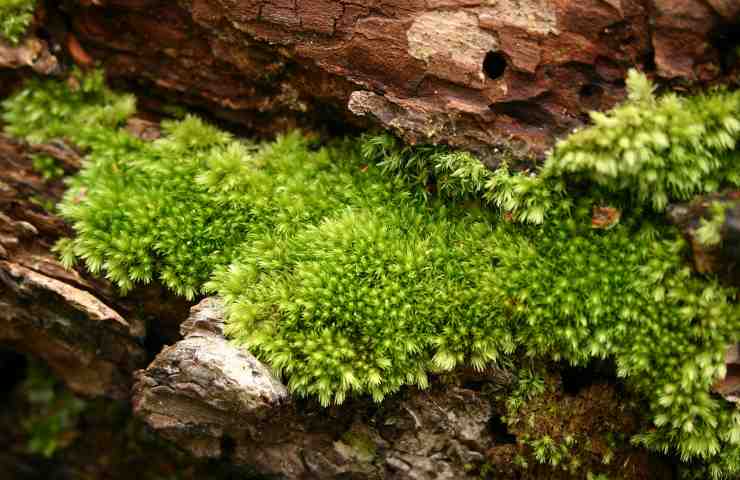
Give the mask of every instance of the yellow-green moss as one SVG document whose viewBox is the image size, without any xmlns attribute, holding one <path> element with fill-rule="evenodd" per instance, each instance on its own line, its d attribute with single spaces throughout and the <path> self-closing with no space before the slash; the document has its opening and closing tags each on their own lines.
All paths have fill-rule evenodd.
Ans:
<svg viewBox="0 0 740 480">
<path fill-rule="evenodd" d="M 33 14 L 37 0 L 0 0 L 0 38 L 4 39 L 12 44 L 17 44 L 25 33 L 33 18 Z"/>
<path fill-rule="evenodd" d="M 653 449 L 677 452 L 683 459 L 704 461 L 715 477 L 740 471 L 740 414 L 710 393 L 710 386 L 724 374 L 724 350 L 740 333 L 740 309 L 731 301 L 736 292 L 721 287 L 713 279 L 693 277 L 683 262 L 686 247 L 679 234 L 654 213 L 669 199 L 716 188 L 723 182 L 737 182 L 738 94 L 719 92 L 692 99 L 655 99 L 642 79 L 630 78 L 631 100 L 559 146 L 538 176 L 485 169 L 470 155 L 435 147 L 407 148 L 386 137 L 337 141 L 319 147 L 296 132 L 259 145 L 241 141 L 193 117 L 163 124 L 163 138 L 148 144 L 117 128 L 133 110 L 133 99 L 107 91 L 100 76 L 79 76 L 71 83 L 36 83 L 4 103 L 8 132 L 35 142 L 60 136 L 89 149 L 84 170 L 72 181 L 61 211 L 78 233 L 58 246 L 67 265 L 81 260 L 91 271 L 106 275 L 124 290 L 156 279 L 189 298 L 210 290 L 226 299 L 228 334 L 283 374 L 294 394 L 316 396 L 325 404 L 342 401 L 349 395 L 371 395 L 378 401 L 405 385 L 427 386 L 427 373 L 468 365 L 480 369 L 514 352 L 582 364 L 595 357 L 614 358 L 620 375 L 647 400 L 656 426 L 636 439 Z M 652 133 L 636 168 L 626 154 L 645 126 L 666 128 L 667 143 Z M 593 207 L 621 208 L 621 221 L 607 230 L 591 228 Z M 601 145 L 597 133 L 607 127 L 623 133 L 615 145 Z M 688 112 L 656 120 L 678 107 Z M 486 199 L 503 210 L 485 208 Z"/>
</svg>

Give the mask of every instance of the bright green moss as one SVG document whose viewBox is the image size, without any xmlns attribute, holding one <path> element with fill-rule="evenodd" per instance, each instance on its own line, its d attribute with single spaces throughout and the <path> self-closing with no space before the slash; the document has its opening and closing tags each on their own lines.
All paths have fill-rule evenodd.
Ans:
<svg viewBox="0 0 740 480">
<path fill-rule="evenodd" d="M 491 229 L 488 217 L 481 211 L 453 212 L 397 201 L 388 206 L 346 210 L 279 243 L 271 240 L 255 242 L 237 263 L 216 275 L 213 283 L 230 306 L 229 335 L 256 351 L 280 372 L 287 374 L 292 391 L 304 395 L 316 395 L 325 403 L 343 401 L 348 394 L 371 394 L 377 401 L 406 383 L 426 387 L 428 370 L 447 370 L 465 362 L 481 368 L 513 349 L 512 338 L 498 303 L 492 301 Z"/>
<path fill-rule="evenodd" d="M 241 142 L 193 117 L 163 124 L 163 138 L 147 144 L 117 128 L 133 110 L 133 99 L 105 90 L 101 77 L 76 76 L 66 84 L 36 83 L 4 103 L 9 132 L 35 142 L 61 136 L 88 149 L 87 163 L 71 185 L 60 210 L 78 233 L 58 246 L 67 265 L 81 259 L 90 271 L 103 273 L 124 290 L 156 278 L 189 299 L 204 291 L 215 291 L 226 300 L 228 334 L 284 374 L 293 393 L 318 397 L 325 404 L 343 401 L 348 395 L 372 395 L 377 401 L 405 385 L 426 386 L 428 373 L 467 364 L 479 369 L 514 351 L 582 364 L 595 357 L 615 358 L 621 375 L 647 399 L 657 428 L 637 438 L 650 447 L 705 461 L 716 476 L 740 470 L 740 415 L 709 393 L 711 384 L 724 374 L 724 346 L 739 339 L 740 310 L 730 301 L 735 293 L 720 287 L 712 280 L 692 277 L 681 261 L 686 247 L 678 234 L 650 211 L 662 208 L 665 199 L 717 188 L 721 182 L 737 182 L 734 141 L 738 94 L 718 93 L 692 99 L 655 99 L 641 77 L 632 77 L 630 102 L 559 145 L 538 176 L 484 168 L 473 156 L 436 147 L 410 149 L 385 136 L 366 139 L 361 149 L 356 141 L 334 142 L 320 149 L 295 132 L 262 146 Z M 652 137 L 634 163 L 625 157 L 622 137 L 634 146 L 647 126 L 654 128 L 656 122 L 670 132 L 668 146 Z M 606 231 L 590 227 L 593 206 L 621 205 L 622 221 Z M 527 224 L 505 221 L 478 204 L 481 196 Z M 620 134 L 614 145 L 601 146 L 597 132 L 607 126 Z M 676 108 L 676 102 L 693 115 L 693 128 Z M 573 164 L 564 160 L 569 152 L 580 159 Z"/>
<path fill-rule="evenodd" d="M 45 181 L 49 181 L 58 180 L 64 176 L 64 170 L 53 157 L 43 154 L 37 154 L 33 156 L 32 165 L 35 171 L 41 174 Z"/>
<path fill-rule="evenodd" d="M 380 163 L 388 171 L 426 186 L 435 185 L 439 191 L 453 198 L 469 196 L 482 197 L 518 221 L 540 225 L 547 216 L 557 217 L 568 212 L 581 184 L 587 184 L 590 195 L 620 196 L 620 202 L 635 206 L 644 206 L 661 212 L 670 201 L 685 200 L 698 193 L 715 191 L 723 184 L 740 186 L 740 154 L 735 147 L 740 136 L 740 91 L 730 92 L 719 90 L 689 98 L 668 94 L 656 99 L 652 86 L 645 76 L 632 70 L 627 80 L 629 99 L 609 112 L 591 114 L 593 125 L 576 132 L 560 141 L 538 172 L 510 172 L 505 164 L 494 171 L 486 169 L 470 154 L 450 151 L 439 147 L 401 147 L 390 135 L 382 135 L 368 140 L 363 150 L 366 157 Z"/>
<path fill-rule="evenodd" d="M 614 191 L 625 191 L 638 201 L 649 205 L 661 212 L 671 200 L 685 200 L 698 193 L 717 190 L 720 184 L 728 181 L 740 186 L 740 158 L 735 147 L 740 136 L 740 92 L 717 91 L 688 98 L 680 97 L 673 93 L 657 98 L 652 93 L 653 87 L 647 79 L 633 70 L 628 76 L 629 100 L 606 114 L 595 112 L 590 115 L 594 125 L 573 134 L 559 143 L 543 169 L 544 177 L 565 176 L 588 180 Z"/>
<path fill-rule="evenodd" d="M 16 137 L 23 138 L 32 143 L 40 143 L 55 138 L 68 138 L 81 147 L 99 146 L 109 148 L 119 134 L 115 128 L 123 123 L 135 110 L 135 100 L 133 96 L 114 93 L 106 87 L 102 71 L 85 74 L 79 71 L 75 71 L 63 82 L 35 79 L 30 80 L 25 88 L 13 96 L 3 101 L 2 119 L 7 124 L 6 132 Z"/>
<path fill-rule="evenodd" d="M 709 206 L 709 218 L 700 218 L 699 226 L 695 232 L 696 238 L 702 245 L 709 246 L 715 246 L 720 244 L 722 238 L 721 234 L 722 228 L 726 220 L 726 210 L 731 208 L 732 203 L 728 203 L 716 201 Z"/>
<path fill-rule="evenodd" d="M 32 20 L 36 2 L 35 0 L 0 0 L 0 37 L 8 41 L 13 44 L 17 44 L 25 33 Z"/>
<path fill-rule="evenodd" d="M 740 331 L 740 308 L 730 302 L 734 294 L 713 282 L 691 277 L 688 267 L 681 267 L 684 244 L 675 232 L 627 221 L 608 231 L 589 229 L 587 210 L 580 215 L 577 210 L 572 219 L 562 222 L 553 222 L 532 231 L 515 244 L 503 245 L 498 254 L 501 263 L 496 276 L 500 285 L 499 299 L 506 305 L 507 316 L 517 324 L 516 342 L 532 354 L 563 358 L 574 364 L 583 364 L 593 357 L 616 358 L 619 374 L 648 399 L 657 430 L 640 437 L 646 444 L 662 450 L 677 450 L 684 459 L 701 457 L 709 460 L 725 448 L 735 449 L 740 431 L 740 413 L 727 408 L 724 401 L 709 395 L 710 386 L 724 375 L 724 352 L 728 343 L 735 341 Z"/>
<path fill-rule="evenodd" d="M 230 264 L 246 240 L 265 240 L 268 235 L 286 235 L 321 219 L 323 215 L 342 206 L 364 202 L 362 187 L 366 176 L 357 164 L 353 170 L 338 170 L 336 166 L 341 149 L 308 151 L 305 139 L 297 134 L 289 135 L 270 145 L 258 147 L 237 142 L 190 116 L 183 121 L 164 124 L 166 137 L 150 144 L 132 140 L 123 148 L 93 147 L 90 158 L 95 162 L 72 183 L 61 213 L 72 221 L 78 231 L 91 233 L 66 241 L 60 248 L 68 262 L 80 257 L 91 271 L 102 271 L 126 291 L 136 282 L 147 282 L 155 277 L 180 294 L 193 299 L 216 268 Z"/>
</svg>

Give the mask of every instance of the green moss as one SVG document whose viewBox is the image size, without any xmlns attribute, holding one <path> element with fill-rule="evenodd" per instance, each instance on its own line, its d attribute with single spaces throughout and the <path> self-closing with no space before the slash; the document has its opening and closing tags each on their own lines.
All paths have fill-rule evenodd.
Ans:
<svg viewBox="0 0 740 480">
<path fill-rule="evenodd" d="M 543 176 L 567 176 L 590 181 L 614 191 L 626 191 L 635 199 L 662 212 L 670 200 L 685 200 L 698 193 L 716 190 L 721 183 L 728 181 L 740 185 L 740 158 L 735 147 L 740 136 L 740 92 L 714 91 L 706 94 L 685 98 L 671 93 L 658 98 L 653 95 L 653 87 L 643 75 L 631 70 L 628 80 L 629 101 L 606 114 L 594 112 L 591 116 L 594 125 L 571 135 L 558 144 L 543 170 Z"/>
<path fill-rule="evenodd" d="M 23 421 L 23 426 L 28 438 L 27 450 L 31 453 L 51 457 L 59 450 L 69 445 L 74 438 L 76 425 L 79 417 L 85 408 L 86 404 L 60 385 L 52 375 L 41 365 L 35 362 L 31 362 L 28 369 L 28 376 L 22 387 L 28 399 L 30 410 Z"/>
<path fill-rule="evenodd" d="M 509 469 L 513 466 L 527 478 L 586 478 L 589 472 L 615 474 L 615 478 L 640 478 L 646 474 L 643 470 L 645 453 L 630 444 L 630 437 L 641 430 L 647 422 L 643 420 L 642 406 L 633 393 L 620 391 L 612 384 L 604 382 L 584 386 L 575 393 L 567 393 L 557 373 L 543 371 L 536 374 L 527 367 L 519 370 L 508 392 L 499 392 L 494 403 L 503 406 L 506 415 L 501 419 L 506 423 L 507 432 L 516 437 L 516 449 L 509 450 Z M 490 465 L 489 469 L 501 468 L 502 459 L 494 453 L 491 458 L 499 465 Z"/>
<path fill-rule="evenodd" d="M 60 179 L 65 173 L 63 169 L 54 158 L 44 154 L 38 154 L 33 156 L 32 163 L 34 170 L 41 174 L 45 181 L 50 181 Z"/>
<path fill-rule="evenodd" d="M 25 33 L 33 18 L 33 13 L 35 8 L 36 0 L 0 0 L 0 37 L 8 41 L 12 44 L 17 44 Z"/>
<path fill-rule="evenodd" d="M 427 373 L 468 365 L 480 369 L 514 352 L 582 365 L 594 358 L 614 358 L 621 376 L 648 401 L 655 428 L 635 438 L 647 446 L 705 462 L 715 476 L 740 471 L 740 414 L 709 393 L 711 385 L 724 374 L 724 350 L 740 333 L 740 310 L 731 301 L 736 292 L 721 287 L 712 279 L 692 277 L 682 258 L 687 248 L 677 232 L 654 213 L 668 200 L 719 187 L 721 182 L 737 182 L 734 142 L 738 133 L 738 93 L 717 92 L 688 100 L 671 96 L 655 99 L 644 79 L 630 77 L 631 100 L 559 145 L 538 176 L 484 168 L 473 156 L 436 147 L 406 148 L 388 136 L 334 142 L 319 148 L 296 132 L 259 146 L 240 141 L 193 117 L 163 124 L 163 138 L 146 143 L 117 128 L 133 111 L 133 98 L 107 91 L 100 76 L 75 76 L 65 84 L 38 82 L 4 103 L 8 132 L 35 142 L 62 136 L 89 150 L 83 170 L 72 182 L 60 210 L 78 234 L 57 246 L 66 264 L 82 261 L 88 269 L 105 275 L 124 290 L 156 278 L 186 298 L 215 291 L 226 300 L 228 334 L 284 375 L 293 394 L 319 397 L 323 404 L 340 403 L 349 395 L 371 395 L 378 401 L 405 385 L 427 386 Z M 593 207 L 619 206 L 622 220 L 607 230 L 592 228 Z M 601 145 L 599 133 L 618 132 L 613 144 Z M 485 202 L 500 206 L 507 215 L 502 219 Z M 552 447 L 532 444 L 552 457 Z M 654 129 L 661 125 L 668 143 Z"/>
<path fill-rule="evenodd" d="M 557 217 L 568 212 L 582 185 L 587 184 L 590 196 L 619 196 L 620 203 L 663 211 L 669 201 L 685 200 L 698 193 L 716 191 L 721 184 L 740 185 L 740 152 L 735 148 L 740 135 L 740 91 L 730 92 L 718 90 L 693 97 L 682 97 L 672 94 L 655 97 L 652 86 L 645 76 L 632 70 L 627 80 L 629 99 L 609 112 L 591 114 L 593 125 L 576 132 L 560 141 L 537 172 L 510 172 L 506 165 L 494 171 L 486 170 L 471 154 L 448 151 L 441 147 L 403 148 L 388 134 L 368 140 L 364 152 L 367 157 L 379 162 L 385 169 L 426 186 L 432 184 L 451 197 L 469 196 L 482 197 L 514 219 L 526 223 L 542 224 L 547 215 Z"/>
<path fill-rule="evenodd" d="M 86 75 L 76 69 L 64 82 L 36 79 L 29 80 L 25 88 L 13 96 L 3 101 L 3 109 L 2 116 L 7 133 L 34 143 L 39 143 L 56 138 L 71 140 L 80 147 L 109 147 L 119 139 L 127 139 L 131 136 L 116 130 L 135 110 L 135 100 L 133 96 L 117 94 L 107 89 L 102 71 L 96 71 Z"/>
<path fill-rule="evenodd" d="M 332 400 L 340 404 L 348 394 L 372 394 L 377 401 L 405 384 L 426 386 L 428 370 L 449 370 L 466 362 L 481 368 L 503 354 L 513 352 L 514 344 L 500 305 L 492 299 L 495 292 L 491 279 L 492 230 L 483 211 L 453 212 L 397 201 L 387 206 L 346 210 L 281 242 L 261 241 L 247 247 L 241 260 L 216 275 L 213 283 L 229 305 L 230 319 L 227 330 L 231 337 L 266 359 L 276 370 L 288 376 L 290 388 L 299 395 L 317 395 L 325 405 Z"/>
<path fill-rule="evenodd" d="M 722 238 L 721 234 L 722 228 L 726 220 L 726 210 L 732 207 L 730 203 L 716 201 L 711 203 L 709 210 L 709 217 L 700 219 L 699 227 L 695 231 L 696 238 L 703 246 L 715 246 L 720 244 Z"/>
</svg>

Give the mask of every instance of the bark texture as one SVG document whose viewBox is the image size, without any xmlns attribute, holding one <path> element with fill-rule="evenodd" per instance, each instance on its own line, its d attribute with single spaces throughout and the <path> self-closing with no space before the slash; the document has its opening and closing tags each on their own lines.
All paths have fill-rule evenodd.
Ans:
<svg viewBox="0 0 740 480">
<path fill-rule="evenodd" d="M 0 68 L 14 69 L 28 67 L 39 74 L 46 75 L 53 73 L 58 69 L 58 59 L 49 52 L 47 43 L 35 37 L 28 37 L 18 46 L 14 46 L 0 40 Z"/>
<path fill-rule="evenodd" d="M 72 233 L 65 223 L 42 206 L 57 201 L 63 189 L 63 182 L 46 180 L 32 168 L 31 154 L 37 153 L 51 154 L 68 173 L 79 168 L 80 157 L 77 152 L 60 142 L 29 148 L 0 135 L 0 343 L 44 360 L 74 392 L 88 396 L 104 396 L 128 400 L 133 371 L 146 365 L 148 355 L 145 348 L 146 322 L 155 317 L 160 324 L 153 329 L 169 339 L 166 325 L 179 323 L 178 316 L 187 311 L 187 304 L 178 300 L 172 300 L 155 287 L 141 289 L 128 299 L 120 299 L 108 282 L 92 278 L 81 272 L 65 270 L 50 250 L 57 238 Z"/>
<path fill-rule="evenodd" d="M 222 334 L 223 319 L 218 300 L 206 299 L 193 309 L 192 315 L 182 326 L 183 340 L 163 350 L 146 370 L 138 372 L 133 397 L 134 412 L 162 435 L 199 457 L 226 457 L 235 462 L 255 466 L 260 473 L 276 475 L 282 478 L 384 478 L 392 471 L 395 478 L 453 479 L 466 477 L 463 465 L 483 462 L 485 450 L 494 445 L 486 427 L 492 414 L 490 405 L 476 392 L 455 387 L 443 392 L 411 392 L 401 401 L 384 407 L 381 411 L 366 403 L 348 404 L 340 408 L 324 409 L 312 403 L 300 403 L 289 398 L 286 387 L 271 375 L 270 370 L 248 353 L 229 344 Z M 400 430 L 400 434 L 390 441 L 379 434 L 378 427 Z"/>
<path fill-rule="evenodd" d="M 470 386 L 485 384 L 504 386 L 511 381 L 510 373 L 502 370 L 492 370 L 476 377 L 476 382 L 451 382 L 445 385 L 438 382 L 427 391 L 410 388 L 377 406 L 366 400 L 351 400 L 340 406 L 323 408 L 314 402 L 291 398 L 283 384 L 262 364 L 248 352 L 235 348 L 223 336 L 223 313 L 219 300 L 208 298 L 193 308 L 190 318 L 181 326 L 184 339 L 163 350 L 145 370 L 137 372 L 133 393 L 133 413 L 166 438 L 198 457 L 227 459 L 233 463 L 249 465 L 270 478 L 295 479 L 380 479 L 449 480 L 480 477 L 483 465 L 489 464 L 489 473 L 509 478 L 561 478 L 551 471 L 533 466 L 530 473 L 517 473 L 510 463 L 522 447 L 514 444 L 511 436 L 494 428 L 500 413 L 495 410 L 491 397 Z M 613 414 L 623 428 L 635 420 L 632 412 L 616 405 L 616 396 L 609 386 L 594 385 L 575 397 L 559 396 L 553 404 L 570 412 L 570 419 L 548 418 L 546 422 L 565 423 L 553 428 L 582 428 L 599 438 L 599 423 L 611 424 Z M 620 452 L 620 474 L 625 478 L 667 478 L 662 464 L 652 464 L 644 453 Z M 591 410 L 597 404 L 598 414 Z"/>
<path fill-rule="evenodd" d="M 289 127 L 338 124 L 364 127 L 373 124 L 394 130 L 411 142 L 442 142 L 477 151 L 493 161 L 503 149 L 518 157 L 541 156 L 557 137 L 584 122 L 588 110 L 609 108 L 624 96 L 624 77 L 628 68 L 637 67 L 682 87 L 737 79 L 737 66 L 734 47 L 740 2 L 727 0 L 500 0 L 496 2 L 475 0 L 182 0 L 176 3 L 162 0 L 83 0 L 68 10 L 74 43 L 85 52 L 72 55 L 84 64 L 88 55 L 103 62 L 109 75 L 206 109 L 257 132 L 270 133 Z"/>
</svg>

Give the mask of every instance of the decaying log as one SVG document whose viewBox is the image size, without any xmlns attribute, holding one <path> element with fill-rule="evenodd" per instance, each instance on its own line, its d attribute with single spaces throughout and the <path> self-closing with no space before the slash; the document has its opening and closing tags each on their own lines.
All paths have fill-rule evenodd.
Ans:
<svg viewBox="0 0 740 480">
<path fill-rule="evenodd" d="M 133 400 L 135 414 L 166 438 L 197 456 L 223 458 L 236 463 L 252 465 L 259 473 L 292 479 L 314 478 L 329 479 L 335 478 L 460 479 L 468 476 L 465 467 L 483 462 L 485 453 L 495 442 L 487 426 L 493 414 L 491 405 L 479 392 L 455 386 L 427 391 L 410 389 L 400 396 L 377 406 L 368 401 L 350 401 L 341 406 L 325 409 L 310 401 L 302 402 L 289 397 L 286 388 L 252 355 L 229 344 L 222 334 L 223 316 L 219 301 L 208 298 L 193 308 L 191 316 L 182 326 L 183 340 L 163 350 L 146 370 L 137 372 Z"/>
<path fill-rule="evenodd" d="M 478 151 L 486 158 L 497 158 L 501 149 L 511 150 L 516 156 L 541 155 L 557 137 L 582 124 L 588 110 L 605 109 L 624 97 L 624 80 L 627 69 L 635 66 L 675 85 L 704 84 L 736 80 L 738 67 L 733 52 L 740 5 L 737 1 L 663 0 L 510 0 L 488 1 L 464 0 L 272 0 L 98 0 L 79 2 L 67 11 L 74 34 L 87 54 L 103 62 L 110 77 L 156 91 L 178 101 L 200 106 L 256 132 L 270 133 L 294 126 L 338 125 L 342 127 L 376 125 L 395 130 L 410 142 L 442 142 Z"/>
<path fill-rule="evenodd" d="M 0 343 L 41 359 L 76 392 L 90 396 L 106 396 L 123 399 L 128 398 L 132 372 L 146 363 L 147 357 L 142 341 L 145 332 L 143 319 L 133 316 L 124 317 L 110 306 L 110 300 L 115 296 L 110 285 L 63 268 L 49 250 L 57 237 L 70 233 L 69 228 L 57 217 L 43 209 L 42 200 L 54 201 L 62 192 L 61 182 L 48 182 L 32 170 L 27 148 L 0 136 Z M 38 147 L 46 153 L 58 152 L 58 160 L 67 169 L 79 168 L 79 159 L 72 150 L 55 144 Z"/>
</svg>

